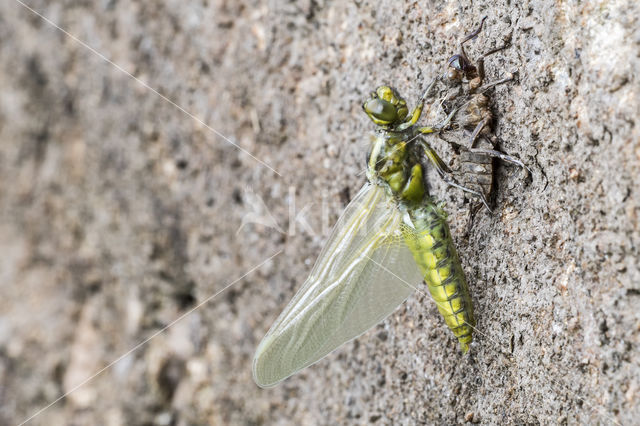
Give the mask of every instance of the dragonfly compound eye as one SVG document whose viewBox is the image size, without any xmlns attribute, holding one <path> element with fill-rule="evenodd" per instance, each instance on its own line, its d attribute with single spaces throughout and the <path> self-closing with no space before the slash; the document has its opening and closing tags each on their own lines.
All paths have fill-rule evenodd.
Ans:
<svg viewBox="0 0 640 426">
<path fill-rule="evenodd" d="M 363 109 L 372 120 L 375 123 L 381 126 L 387 126 L 401 121 L 405 119 L 408 113 L 408 108 L 405 100 L 400 97 L 395 90 L 387 86 L 380 86 L 371 94 L 371 98 L 363 103 Z"/>
<path fill-rule="evenodd" d="M 396 107 L 389 102 L 379 98 L 375 98 L 367 101 L 363 106 L 364 109 L 367 114 L 376 124 L 383 125 L 387 125 L 395 122 L 398 118 Z"/>
</svg>

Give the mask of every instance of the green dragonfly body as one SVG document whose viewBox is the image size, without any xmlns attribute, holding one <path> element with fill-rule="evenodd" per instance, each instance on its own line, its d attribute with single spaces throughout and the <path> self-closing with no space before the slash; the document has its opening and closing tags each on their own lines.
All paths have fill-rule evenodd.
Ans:
<svg viewBox="0 0 640 426">
<path fill-rule="evenodd" d="M 253 363 L 253 378 L 260 387 L 271 387 L 300 370 L 316 362 L 341 345 L 363 333 L 392 313 L 417 287 L 421 279 L 425 279 L 430 292 L 446 322 L 460 342 L 463 352 L 468 351 L 475 325 L 472 304 L 464 274 L 451 236 L 444 211 L 428 194 L 424 178 L 425 167 L 430 162 L 448 184 L 460 187 L 451 177 L 447 167 L 421 136 L 438 131 L 446 125 L 455 112 L 439 127 L 417 127 L 426 96 L 437 81 L 433 81 L 411 114 L 404 101 L 392 88 L 380 86 L 363 105 L 363 109 L 378 127 L 368 158 L 367 173 L 368 181 L 345 209 L 335 226 L 308 277 L 266 334 L 256 351 Z"/>
<path fill-rule="evenodd" d="M 377 132 L 368 162 L 368 178 L 371 183 L 384 186 L 392 195 L 398 204 L 398 208 L 406 212 L 405 223 L 414 231 L 404 233 L 405 240 L 420 270 L 432 296 L 447 324 L 459 341 L 463 352 L 468 351 L 475 325 L 472 302 L 465 277 L 446 219 L 446 214 L 427 193 L 424 177 L 425 158 L 437 163 L 439 159 L 427 143 L 418 136 L 436 130 L 429 127 L 417 128 L 413 125 L 406 127 L 403 120 L 399 125 L 393 126 L 393 121 L 388 124 L 375 116 L 373 112 L 383 110 L 376 105 L 381 101 L 400 106 L 400 118 L 402 113 L 404 102 L 393 89 L 382 86 L 364 106 L 365 112 L 381 127 Z M 417 121 L 417 117 L 411 117 L 409 123 Z"/>
</svg>

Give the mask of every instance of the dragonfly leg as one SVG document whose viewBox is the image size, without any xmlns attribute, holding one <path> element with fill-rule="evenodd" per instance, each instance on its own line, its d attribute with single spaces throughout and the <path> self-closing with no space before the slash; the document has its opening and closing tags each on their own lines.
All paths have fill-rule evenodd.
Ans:
<svg viewBox="0 0 640 426">
<path fill-rule="evenodd" d="M 479 198 L 484 205 L 490 212 L 492 211 L 484 195 L 480 192 L 464 186 L 457 182 L 448 166 L 444 162 L 427 142 L 422 139 L 420 139 L 425 154 L 430 163 L 434 166 L 440 177 L 446 184 L 460 189 L 474 195 Z"/>
<path fill-rule="evenodd" d="M 414 125 L 421 117 L 424 106 L 424 100 L 421 100 L 415 108 L 411 112 L 408 116 L 407 120 L 401 124 L 397 126 L 397 131 L 402 131 Z"/>
<path fill-rule="evenodd" d="M 416 124 L 420 118 L 422 114 L 424 106 L 425 101 L 429 96 L 430 93 L 438 80 L 438 76 L 431 81 L 431 82 L 421 97 L 418 103 L 408 116 L 405 122 L 398 126 L 397 129 L 401 131 L 406 129 Z"/>
<path fill-rule="evenodd" d="M 430 83 L 426 90 L 424 92 L 420 99 L 421 102 L 424 102 L 429 96 L 432 90 L 439 79 L 439 76 L 436 76 Z"/>
<path fill-rule="evenodd" d="M 449 125 L 456 113 L 457 113 L 458 109 L 456 108 L 441 122 L 433 126 L 426 126 L 418 128 L 417 131 L 422 134 L 428 134 L 438 132 L 445 129 Z"/>
</svg>

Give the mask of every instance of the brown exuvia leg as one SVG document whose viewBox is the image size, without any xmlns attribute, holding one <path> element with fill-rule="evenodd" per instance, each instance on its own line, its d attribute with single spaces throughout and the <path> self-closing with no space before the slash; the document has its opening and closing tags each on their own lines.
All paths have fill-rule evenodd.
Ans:
<svg viewBox="0 0 640 426">
<path fill-rule="evenodd" d="M 514 77 L 515 76 L 511 73 L 507 73 L 506 77 L 496 81 L 492 82 L 480 87 L 477 91 L 477 92 L 482 93 L 491 88 L 498 85 L 512 81 L 513 81 Z"/>
<path fill-rule="evenodd" d="M 460 45 L 462 50 L 462 48 L 464 43 L 476 37 L 481 31 L 484 23 L 488 16 L 484 16 L 486 17 L 483 17 L 478 28 L 470 34 L 465 37 L 461 42 Z"/>
<path fill-rule="evenodd" d="M 458 188 L 479 198 L 482 203 L 490 212 L 492 211 L 485 196 L 480 192 L 465 186 L 457 182 L 451 171 L 427 142 L 420 138 L 420 141 L 425 155 L 429 161 L 435 168 L 442 180 L 448 185 Z"/>
<path fill-rule="evenodd" d="M 516 158 L 496 150 L 483 149 L 479 148 L 470 148 L 469 151 L 475 153 L 484 154 L 489 156 L 494 157 L 499 159 L 519 166 L 526 170 L 531 175 L 531 170 L 520 160 Z"/>
<path fill-rule="evenodd" d="M 479 210 L 480 210 L 481 206 L 481 204 L 475 204 L 471 204 L 469 208 L 469 214 L 465 233 L 467 238 L 470 233 L 471 233 L 471 229 L 476 215 Z"/>
<path fill-rule="evenodd" d="M 510 44 L 506 44 L 500 47 L 496 48 L 495 48 L 485 53 L 479 58 L 478 58 L 476 66 L 478 71 L 478 76 L 480 77 L 481 81 L 484 81 L 485 76 L 484 67 L 484 61 L 486 57 L 505 49 L 510 46 L 508 45 Z"/>
<path fill-rule="evenodd" d="M 486 15 L 481 21 L 481 22 L 478 28 L 470 34 L 468 35 L 461 41 L 460 46 L 461 56 L 468 62 L 464 49 L 464 44 L 468 41 L 474 38 L 481 32 L 484 22 L 487 18 Z"/>
<path fill-rule="evenodd" d="M 473 132 L 470 139 L 469 150 L 473 150 L 478 137 L 483 129 L 490 124 L 492 118 L 488 117 L 478 123 Z"/>
</svg>

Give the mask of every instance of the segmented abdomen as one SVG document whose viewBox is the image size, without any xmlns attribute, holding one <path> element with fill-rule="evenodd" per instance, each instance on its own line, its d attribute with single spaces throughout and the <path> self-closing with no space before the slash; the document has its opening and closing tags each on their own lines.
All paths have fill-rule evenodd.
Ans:
<svg viewBox="0 0 640 426">
<path fill-rule="evenodd" d="M 406 233 L 405 240 L 424 277 L 432 297 L 445 321 L 459 341 L 463 352 L 467 352 L 472 339 L 472 333 L 475 322 L 472 303 L 464 273 L 455 248 L 446 219 L 446 214 L 440 207 L 430 203 L 429 205 L 408 210 L 415 232 Z"/>
<path fill-rule="evenodd" d="M 484 195 L 485 199 L 490 200 L 493 186 L 493 177 L 494 161 L 492 157 L 482 153 L 474 153 L 466 150 L 460 151 L 460 174 L 458 179 L 460 183 L 467 188 L 471 189 Z M 478 148 L 494 150 L 493 146 L 485 137 L 480 137 L 476 144 Z M 475 197 L 465 192 L 465 196 L 472 198 Z"/>
</svg>

